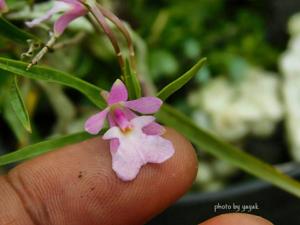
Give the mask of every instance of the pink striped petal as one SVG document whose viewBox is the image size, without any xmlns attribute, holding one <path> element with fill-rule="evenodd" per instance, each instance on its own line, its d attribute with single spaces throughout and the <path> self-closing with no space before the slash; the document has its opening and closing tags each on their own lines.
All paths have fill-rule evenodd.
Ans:
<svg viewBox="0 0 300 225">
<path fill-rule="evenodd" d="M 165 129 L 164 127 L 159 124 L 155 122 L 153 122 L 148 125 L 142 128 L 143 132 L 148 135 L 159 135 L 159 136 L 164 134 L 166 130 Z"/>
<path fill-rule="evenodd" d="M 74 5 L 74 7 L 63 15 L 55 22 L 54 27 L 54 32 L 55 36 L 59 36 L 63 33 L 66 28 L 71 22 L 79 17 L 84 16 L 87 12 L 87 10 L 84 5 L 78 4 L 76 5 Z"/>
<path fill-rule="evenodd" d="M 129 101 L 125 102 L 125 106 L 137 112 L 145 114 L 151 114 L 157 112 L 161 106 L 163 102 L 161 99 L 154 97 L 143 97 L 136 100 Z"/>
<path fill-rule="evenodd" d="M 96 134 L 99 133 L 102 128 L 103 128 L 104 122 L 106 118 L 107 114 L 109 111 L 109 109 L 107 107 L 106 109 L 92 116 L 86 121 L 85 125 L 85 129 L 88 133 L 92 134 Z"/>
<path fill-rule="evenodd" d="M 108 100 L 108 104 L 111 105 L 120 102 L 126 101 L 128 98 L 128 94 L 127 89 L 123 82 L 121 80 L 117 79 L 114 83 L 109 94 Z"/>
<path fill-rule="evenodd" d="M 5 0 L 0 0 L 0 13 L 7 12 L 8 10 L 8 8 L 6 4 Z"/>
</svg>

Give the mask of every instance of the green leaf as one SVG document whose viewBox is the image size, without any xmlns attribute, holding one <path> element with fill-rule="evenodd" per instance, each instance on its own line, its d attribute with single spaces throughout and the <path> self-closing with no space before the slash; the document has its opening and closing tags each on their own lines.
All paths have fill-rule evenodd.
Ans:
<svg viewBox="0 0 300 225">
<path fill-rule="evenodd" d="M 2 111 L 2 109 L 6 101 L 6 99 L 8 91 L 9 84 L 11 77 L 10 73 L 6 71 L 0 70 L 0 114 Z"/>
<path fill-rule="evenodd" d="M 18 139 L 19 145 L 23 146 L 29 143 L 29 134 L 24 128 L 23 130 L 23 126 L 20 121 L 15 115 L 15 113 L 9 101 L 8 102 L 8 98 L 6 98 L 6 100 L 4 104 L 3 115 L 3 117 L 12 131 L 16 138 Z"/>
<path fill-rule="evenodd" d="M 45 141 L 25 147 L 11 153 L 10 153 L 0 156 L 0 166 L 4 166 L 5 165 L 34 157 L 50 151 L 64 146 L 80 142 L 88 139 L 92 137 L 91 135 L 85 132 L 82 132 L 74 134 L 55 139 Z"/>
<path fill-rule="evenodd" d="M 89 83 L 78 78 L 63 72 L 40 66 L 35 66 L 28 70 L 27 69 L 27 64 L 23 62 L 0 57 L 0 69 L 10 72 L 17 75 L 34 79 L 39 80 L 43 80 L 48 82 L 52 82 L 67 86 L 75 89 L 79 91 L 89 98 L 92 102 L 102 109 L 106 106 L 104 99 L 100 95 L 101 89 Z"/>
<path fill-rule="evenodd" d="M 189 70 L 184 74 L 174 81 L 162 89 L 157 95 L 160 99 L 165 100 L 174 93 L 181 88 L 196 75 L 197 75 L 198 72 L 205 63 L 207 61 L 206 58 L 203 58 Z"/>
<path fill-rule="evenodd" d="M 129 99 L 136 99 L 141 97 L 141 87 L 139 82 L 137 76 L 136 72 L 131 70 L 130 64 L 128 60 L 126 60 L 124 72 L 124 81 L 128 89 Z"/>
<path fill-rule="evenodd" d="M 278 187 L 299 197 L 300 197 L 300 183 L 297 181 L 284 174 L 272 166 L 250 155 L 245 152 L 238 149 L 220 140 L 207 132 L 196 126 L 194 122 L 184 115 L 172 107 L 165 104 L 157 115 L 159 120 L 169 126 L 173 127 L 187 137 L 191 141 L 200 149 L 209 153 L 222 160 L 224 160 L 261 179 L 269 182 Z"/>
<path fill-rule="evenodd" d="M 29 132 L 31 133 L 31 127 L 29 115 L 22 96 L 19 89 L 16 76 L 14 76 L 10 85 L 10 90 L 8 94 L 8 98 L 9 102 L 11 105 L 15 114 L 22 124 L 25 129 Z"/>
<path fill-rule="evenodd" d="M 0 35 L 8 39 L 18 43 L 27 45 L 28 42 L 26 41 L 30 40 L 34 40 L 37 42 L 41 42 L 39 38 L 36 37 L 31 34 L 24 31 L 12 24 L 1 16 L 0 17 Z"/>
</svg>

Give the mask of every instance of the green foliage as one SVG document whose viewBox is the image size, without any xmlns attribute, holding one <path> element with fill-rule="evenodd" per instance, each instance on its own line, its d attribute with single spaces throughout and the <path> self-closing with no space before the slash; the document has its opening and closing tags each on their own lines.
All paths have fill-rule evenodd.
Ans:
<svg viewBox="0 0 300 225">
<path fill-rule="evenodd" d="M 178 63 L 176 57 L 171 54 L 170 52 L 163 50 L 158 50 L 154 51 L 151 51 L 149 55 L 149 60 L 150 70 L 152 78 L 156 80 L 160 80 L 161 76 L 164 75 L 164 77 L 174 77 L 176 73 L 177 71 L 178 73 Z"/>
<path fill-rule="evenodd" d="M 129 98 L 132 99 L 136 99 L 141 97 L 141 88 L 140 83 L 138 79 L 136 71 L 134 71 L 132 70 L 128 60 L 127 59 L 125 63 L 124 74 L 124 80 L 126 85 L 128 89 Z"/>
<path fill-rule="evenodd" d="M 277 169 L 259 160 L 243 151 L 224 142 L 220 140 L 211 134 L 204 130 L 196 126 L 194 122 L 184 115 L 172 107 L 165 104 L 162 109 L 157 115 L 158 119 L 165 124 L 174 128 L 180 132 L 196 145 L 200 149 L 209 153 L 218 158 L 226 161 L 233 165 L 242 169 L 250 174 L 260 178 L 273 184 L 299 197 L 300 197 L 300 183 L 296 181 L 285 175 Z"/>
<path fill-rule="evenodd" d="M 6 165 L 10 163 L 13 163 L 31 158 L 42 154 L 61 147 L 72 144 L 80 142 L 86 140 L 92 136 L 85 132 L 80 132 L 82 133 L 78 133 L 54 139 L 43 141 L 33 145 L 30 145 L 8 154 L 0 156 L 0 166 Z"/>
<path fill-rule="evenodd" d="M 28 137 L 28 133 L 24 128 L 20 121 L 16 116 L 14 109 L 13 110 L 12 106 L 9 101 L 5 101 L 4 106 L 3 113 L 3 117 L 8 125 L 9 127 L 12 131 L 14 135 L 17 139 L 20 145 L 28 144 L 29 139 Z"/>
<path fill-rule="evenodd" d="M 31 34 L 20 29 L 14 25 L 12 24 L 1 16 L 0 17 L 0 35 L 12 41 L 22 44 L 28 44 L 28 40 L 37 41 L 35 42 L 39 43 L 41 42 L 38 38 Z"/>
<path fill-rule="evenodd" d="M 43 80 L 48 82 L 52 82 L 64 85 L 75 89 L 81 92 L 85 95 L 94 103 L 100 108 L 106 107 L 106 104 L 100 95 L 100 89 L 93 85 L 82 80 L 78 78 L 63 72 L 40 66 L 36 66 L 27 71 L 27 64 L 23 62 L 15 60 L 4 58 L 0 58 L 0 69 L 11 72 L 12 73 L 21 76 L 38 80 Z"/>
<path fill-rule="evenodd" d="M 24 102 L 23 98 L 18 86 L 18 81 L 16 76 L 13 76 L 11 80 L 10 91 L 8 94 L 8 100 L 11 105 L 12 109 L 14 110 L 15 114 L 22 124 L 25 129 L 29 132 L 31 133 L 31 127 L 30 120 L 27 109 Z"/>
<path fill-rule="evenodd" d="M 140 32 L 150 46 L 149 51 L 149 61 L 152 65 L 151 74 L 158 84 L 163 80 L 171 81 L 175 78 L 170 76 L 170 72 L 174 77 L 179 71 L 174 72 L 174 68 L 187 69 L 189 64 L 189 60 L 205 56 L 209 59 L 209 68 L 214 76 L 221 74 L 231 75 L 231 67 L 229 58 L 236 57 L 242 58 L 250 64 L 259 65 L 263 65 L 267 68 L 275 69 L 278 55 L 278 50 L 271 45 L 268 36 L 268 29 L 264 15 L 268 9 L 268 3 L 260 4 L 256 1 L 238 2 L 233 6 L 230 1 L 218 0 L 184 1 L 171 0 L 154 2 L 148 1 L 130 0 L 131 13 L 139 23 Z M 161 57 L 162 53 L 165 57 Z"/>
<path fill-rule="evenodd" d="M 205 63 L 206 62 L 206 58 L 205 58 L 203 59 L 202 59 L 196 64 L 188 71 L 177 79 L 162 89 L 157 95 L 157 97 L 162 98 L 160 99 L 165 100 L 171 95 L 177 91 L 181 88 L 189 81 L 195 76 Z"/>
</svg>

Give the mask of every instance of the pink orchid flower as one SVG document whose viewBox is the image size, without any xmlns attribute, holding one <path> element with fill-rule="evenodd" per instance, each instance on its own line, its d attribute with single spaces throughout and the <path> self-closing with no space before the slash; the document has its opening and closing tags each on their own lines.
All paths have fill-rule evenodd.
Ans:
<svg viewBox="0 0 300 225">
<path fill-rule="evenodd" d="M 122 81 L 118 79 L 113 85 L 110 92 L 102 92 L 102 96 L 106 99 L 108 105 L 109 106 L 102 111 L 94 115 L 87 120 L 85 124 L 85 130 L 92 134 L 96 134 L 100 132 L 103 127 L 105 121 L 108 116 L 109 125 L 112 127 L 114 126 L 118 126 L 125 131 L 128 127 L 124 118 L 129 121 L 138 116 L 133 111 L 143 114 L 152 114 L 158 111 L 161 106 L 163 102 L 159 98 L 153 97 L 143 97 L 136 100 L 127 101 L 128 97 L 128 93 L 126 87 Z M 144 132 L 149 135 L 162 135 L 165 131 L 163 127 L 156 123 L 152 123 L 144 128 Z"/>
<path fill-rule="evenodd" d="M 8 8 L 6 4 L 5 0 L 0 0 L 0 13 L 7 12 L 8 10 Z"/>
<path fill-rule="evenodd" d="M 85 130 L 92 134 L 98 134 L 103 127 L 105 121 L 107 117 L 111 128 L 107 131 L 103 138 L 110 140 L 110 150 L 112 155 L 113 165 L 113 169 L 119 177 L 124 181 L 130 181 L 136 177 L 141 167 L 147 163 L 161 163 L 170 158 L 174 153 L 174 149 L 171 142 L 160 137 L 165 131 L 163 127 L 157 123 L 154 122 L 155 118 L 152 116 L 138 116 L 135 112 L 143 114 L 152 114 L 158 111 L 163 102 L 160 99 L 155 97 L 143 97 L 135 100 L 127 101 L 128 97 L 128 93 L 126 88 L 122 81 L 118 80 L 113 84 L 110 93 L 106 92 L 102 93 L 108 104 L 108 107 L 88 119 L 85 124 Z"/>
<path fill-rule="evenodd" d="M 56 0 L 52 8 L 42 16 L 33 20 L 29 22 L 25 22 L 25 24 L 29 27 L 33 27 L 38 25 L 47 20 L 48 20 L 55 14 L 63 12 L 64 14 L 55 22 L 53 30 L 54 30 L 54 35 L 57 37 L 61 35 L 69 24 L 76 19 L 87 14 L 88 10 L 87 9 L 81 2 L 81 0 Z"/>
<path fill-rule="evenodd" d="M 152 123 L 156 118 L 152 116 L 139 116 L 127 122 L 130 127 L 130 129 L 124 132 L 120 127 L 116 126 L 112 127 L 104 134 L 103 139 L 105 140 L 118 139 L 120 143 L 118 148 L 116 152 L 111 152 L 112 156 L 112 168 L 116 173 L 118 177 L 124 181 L 130 181 L 136 178 L 137 175 L 142 166 L 148 163 L 161 163 L 167 160 L 174 155 L 174 149 L 172 144 L 170 141 L 163 138 L 158 135 L 148 135 L 143 132 L 142 128 Z"/>
</svg>

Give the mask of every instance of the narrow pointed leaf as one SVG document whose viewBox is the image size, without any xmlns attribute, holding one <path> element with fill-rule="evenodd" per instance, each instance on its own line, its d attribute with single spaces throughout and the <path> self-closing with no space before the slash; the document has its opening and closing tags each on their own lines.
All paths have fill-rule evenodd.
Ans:
<svg viewBox="0 0 300 225">
<path fill-rule="evenodd" d="M 141 97 L 141 87 L 135 71 L 132 71 L 128 60 L 126 60 L 124 72 L 124 81 L 128 89 L 129 99 L 136 99 Z"/>
<path fill-rule="evenodd" d="M 9 91 L 9 84 L 11 80 L 11 75 L 10 73 L 6 71 L 0 70 L 0 115 L 4 107 L 4 105 L 6 101 L 7 94 Z"/>
<path fill-rule="evenodd" d="M 159 92 L 157 95 L 160 99 L 165 100 L 174 93 L 181 88 L 189 81 L 193 78 L 202 67 L 205 63 L 207 61 L 206 58 L 203 58 L 189 70 L 184 74 L 177 79 L 166 86 L 160 91 Z"/>
<path fill-rule="evenodd" d="M 34 40 L 37 42 L 41 42 L 39 38 L 36 37 L 31 34 L 26 32 L 21 29 L 20 29 L 5 19 L 1 16 L 0 17 L 0 35 L 8 39 L 18 43 L 27 45 L 28 42 L 26 41 L 30 40 Z"/>
<path fill-rule="evenodd" d="M 5 120 L 10 129 L 17 139 L 20 146 L 24 146 L 24 145 L 28 144 L 29 138 L 29 134 L 24 128 L 23 130 L 23 126 L 20 121 L 15 115 L 14 111 L 9 101 L 7 97 L 5 103 L 4 101 L 3 117 Z"/>
<path fill-rule="evenodd" d="M 102 109 L 107 105 L 104 100 L 100 95 L 101 89 L 85 81 L 73 76 L 63 72 L 40 66 L 35 66 L 28 70 L 27 69 L 27 64 L 23 62 L 15 60 L 4 58 L 0 58 L 0 69 L 10 72 L 17 75 L 34 79 L 39 80 L 43 80 L 48 82 L 52 82 L 67 86 L 75 89 L 81 92 L 87 97 L 95 104 Z"/>
<path fill-rule="evenodd" d="M 180 112 L 168 105 L 164 105 L 161 110 L 157 115 L 160 121 L 164 122 L 167 125 L 173 127 L 180 132 L 196 145 L 200 149 L 209 153 L 222 160 L 224 160 L 241 169 L 253 175 L 271 183 L 276 186 L 299 197 L 300 197 L 300 183 L 297 181 L 284 174 L 272 166 L 250 155 L 245 152 L 238 149 L 220 140 L 207 132 L 196 126 L 194 122 Z"/>
<path fill-rule="evenodd" d="M 0 166 L 2 166 L 6 165 L 10 163 L 14 163 L 19 161 L 29 159 L 31 158 L 61 147 L 72 144 L 80 142 L 88 139 L 92 137 L 91 135 L 85 132 L 82 132 L 74 134 L 55 139 L 43 141 L 36 144 L 30 145 L 13 152 L 0 156 Z"/>
<path fill-rule="evenodd" d="M 31 127 L 29 115 L 27 109 L 20 91 L 18 85 L 16 76 L 15 75 L 12 79 L 10 86 L 10 90 L 8 96 L 9 103 L 10 103 L 15 114 L 20 121 L 23 126 L 27 131 L 31 133 Z"/>
</svg>

